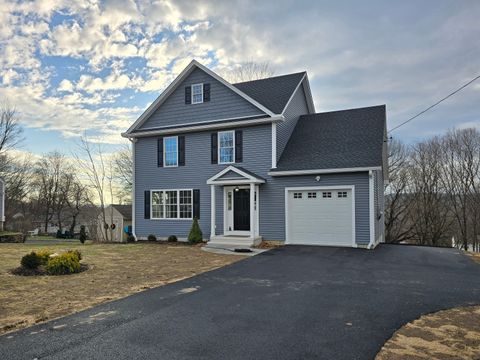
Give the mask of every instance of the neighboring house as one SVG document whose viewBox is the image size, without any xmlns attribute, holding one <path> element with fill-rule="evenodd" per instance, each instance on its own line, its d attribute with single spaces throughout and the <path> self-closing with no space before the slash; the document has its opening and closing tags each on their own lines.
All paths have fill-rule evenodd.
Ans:
<svg viewBox="0 0 480 360">
<path fill-rule="evenodd" d="M 105 208 L 107 225 L 112 231 L 112 237 L 111 241 L 116 242 L 126 242 L 128 235 L 132 230 L 132 205 L 119 205 L 113 204 Z M 99 214 L 98 222 L 98 226 L 102 226 L 102 218 Z M 96 234 L 101 234 L 103 229 L 98 229 Z"/>
<path fill-rule="evenodd" d="M 386 112 L 385 105 L 316 114 L 306 72 L 291 74 L 235 84 L 231 84 L 198 62 L 193 60 L 122 136 L 132 139 L 134 163 L 133 231 L 137 239 L 146 239 L 150 233 L 160 238 L 176 235 L 181 239 L 187 238 L 194 216 L 199 219 L 204 238 L 213 243 L 251 244 L 266 240 L 298 244 L 365 247 L 371 248 L 384 239 L 383 214 L 384 209 L 383 188 L 386 179 Z"/>
</svg>

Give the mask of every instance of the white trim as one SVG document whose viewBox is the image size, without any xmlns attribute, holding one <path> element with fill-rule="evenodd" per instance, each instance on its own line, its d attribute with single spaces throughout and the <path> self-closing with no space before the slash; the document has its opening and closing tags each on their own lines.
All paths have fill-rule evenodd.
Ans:
<svg viewBox="0 0 480 360">
<path fill-rule="evenodd" d="M 375 246 L 375 225 L 374 204 L 374 174 L 372 170 L 370 170 L 369 173 L 369 215 L 370 239 L 369 243 L 367 247 L 369 249 L 373 249 Z"/>
<path fill-rule="evenodd" d="M 180 189 L 150 189 L 150 219 L 148 220 L 153 220 L 157 221 L 158 220 L 162 221 L 167 220 L 193 220 L 193 211 L 194 213 L 193 204 L 193 189 L 189 188 L 182 188 Z M 153 213 L 152 192 L 166 192 L 169 191 L 177 191 L 177 218 L 169 218 L 165 217 L 161 218 L 154 218 Z M 180 191 L 191 191 L 191 210 L 192 216 L 188 218 L 180 218 Z M 166 207 L 167 205 L 164 198 L 163 209 L 163 213 L 166 217 Z"/>
<path fill-rule="evenodd" d="M 204 84 L 202 83 L 191 84 L 191 105 L 200 104 L 204 102 L 203 98 L 204 98 L 203 88 Z M 194 86 L 200 86 L 201 90 L 201 101 L 197 102 L 194 102 L 194 95 L 193 90 Z"/>
<path fill-rule="evenodd" d="M 323 186 L 301 187 L 286 187 L 285 190 L 285 244 L 292 244 L 291 240 L 289 237 L 289 228 L 288 224 L 289 214 L 288 199 L 289 201 L 288 193 L 291 191 L 301 191 L 316 190 L 320 191 L 325 190 L 351 190 L 352 202 L 352 242 L 351 247 L 357 247 L 356 241 L 355 208 L 355 185 L 341 185 L 337 186 Z M 331 246 L 343 246 L 341 245 L 333 245 Z"/>
<path fill-rule="evenodd" d="M 121 133 L 122 137 L 128 138 L 132 138 L 145 137 L 159 135 L 179 133 L 194 132 L 204 130 L 226 128 L 231 128 L 241 126 L 245 126 L 270 123 L 274 122 L 285 121 L 284 117 L 278 114 L 278 116 L 263 118 L 248 120 L 242 120 L 224 123 L 218 123 L 203 125 L 196 125 L 192 122 L 192 126 L 186 127 L 179 127 L 173 128 L 144 131 L 137 133 Z"/>
<path fill-rule="evenodd" d="M 257 178 L 239 169 L 232 165 L 230 165 L 225 168 L 207 180 L 207 184 L 212 185 L 225 185 L 232 184 L 230 185 L 240 184 L 244 184 L 255 183 L 259 184 L 261 183 L 265 183 L 265 180 Z M 225 174 L 230 171 L 234 172 L 246 179 L 232 179 L 216 180 Z"/>
<path fill-rule="evenodd" d="M 276 123 L 272 122 L 271 126 L 272 126 L 272 169 L 275 169 L 277 164 L 277 130 Z"/>
<path fill-rule="evenodd" d="M 268 172 L 268 175 L 273 176 L 283 176 L 300 175 L 323 174 L 337 173 L 354 172 L 362 172 L 374 170 L 380 170 L 382 167 L 356 167 L 352 168 L 343 168 L 321 169 L 298 170 L 278 171 L 272 171 Z"/>
<path fill-rule="evenodd" d="M 223 131 L 219 131 L 217 134 L 217 154 L 218 164 L 224 165 L 227 164 L 231 164 L 235 163 L 235 144 L 236 146 L 235 139 L 236 134 L 235 130 L 227 130 Z M 232 133 L 233 151 L 232 161 L 228 162 L 221 162 L 220 155 L 220 134 L 222 134 L 223 133 Z"/>
<path fill-rule="evenodd" d="M 130 140 L 132 144 L 132 196 L 132 200 L 131 198 L 132 204 L 132 234 L 134 237 L 136 242 L 137 240 L 138 242 L 138 238 L 136 234 L 136 230 L 135 226 L 136 222 L 136 212 L 135 208 L 136 200 L 135 202 L 136 191 L 135 189 L 136 185 L 135 176 L 136 178 L 135 163 L 135 145 L 137 141 L 137 139 L 130 139 Z"/>
<path fill-rule="evenodd" d="M 276 115 L 265 107 L 247 95 L 212 71 L 195 60 L 192 60 L 190 63 L 161 94 L 142 114 L 126 132 L 125 134 L 129 134 L 143 124 L 148 119 L 151 114 L 159 108 L 168 97 L 182 82 L 193 70 L 194 66 L 202 70 L 246 100 L 263 112 L 268 115 L 272 116 Z"/>
<path fill-rule="evenodd" d="M 255 238 L 256 219 L 255 202 L 255 185 L 254 183 L 250 183 L 249 191 L 250 201 L 249 208 L 250 206 L 249 212 L 250 210 L 250 229 L 249 234 L 250 232 L 250 238 L 251 238 L 253 242 Z"/>
<path fill-rule="evenodd" d="M 309 82 L 308 75 L 306 74 L 305 80 L 306 81 L 302 82 L 304 91 L 306 96 L 307 106 L 310 114 L 314 114 L 316 112 L 312 94 Z"/>
<path fill-rule="evenodd" d="M 169 136 L 163 138 L 163 167 L 167 168 L 174 167 L 178 167 L 179 163 L 178 154 L 178 136 Z M 176 164 L 174 165 L 166 165 L 166 141 L 167 139 L 171 139 L 174 138 L 176 139 Z"/>
<path fill-rule="evenodd" d="M 215 211 L 216 209 L 215 190 L 215 185 L 211 185 L 211 201 L 210 205 L 211 209 L 211 224 L 210 239 L 212 239 L 216 234 L 216 215 Z"/>
<path fill-rule="evenodd" d="M 230 184 L 230 186 L 223 186 L 223 216 L 224 220 L 223 235 L 251 235 L 250 231 L 240 231 L 234 229 L 234 222 L 233 218 L 234 210 L 234 190 L 237 185 Z M 260 189 L 258 184 L 254 184 L 255 191 L 256 197 L 256 209 L 254 205 L 254 214 L 255 218 L 254 222 L 255 230 L 255 235 L 256 237 L 260 236 L 259 225 L 259 215 L 260 201 L 259 203 L 260 195 Z M 232 191 L 232 204 L 231 217 L 229 220 L 228 207 L 228 193 Z M 237 186 L 241 189 L 250 189 L 250 183 Z M 228 230 L 227 224 L 231 224 L 233 230 Z"/>
</svg>

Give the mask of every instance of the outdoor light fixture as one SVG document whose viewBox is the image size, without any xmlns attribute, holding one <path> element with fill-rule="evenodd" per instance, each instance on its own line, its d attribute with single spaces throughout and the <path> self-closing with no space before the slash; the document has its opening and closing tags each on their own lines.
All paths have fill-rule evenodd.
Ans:
<svg viewBox="0 0 480 360">
<path fill-rule="evenodd" d="M 239 187 L 237 187 L 239 186 L 235 187 L 235 192 L 238 192 L 239 191 Z"/>
<path fill-rule="evenodd" d="M 315 179 L 317 182 L 320 181 L 321 177 L 320 176 L 316 176 Z"/>
</svg>

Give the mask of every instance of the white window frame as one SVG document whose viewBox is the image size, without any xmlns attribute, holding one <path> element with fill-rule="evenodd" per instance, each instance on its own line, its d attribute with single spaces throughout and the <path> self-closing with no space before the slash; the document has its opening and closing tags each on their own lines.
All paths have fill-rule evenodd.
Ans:
<svg viewBox="0 0 480 360">
<path fill-rule="evenodd" d="M 217 137 L 217 150 L 218 164 L 234 164 L 235 162 L 235 149 L 236 145 L 235 140 L 235 130 L 229 130 L 225 131 L 222 131 L 218 132 Z M 221 154 L 220 141 L 220 134 L 224 134 L 225 133 L 232 133 L 233 146 L 233 150 L 232 161 L 230 162 L 222 162 L 221 159 L 220 152 Z"/>
<path fill-rule="evenodd" d="M 178 136 L 169 136 L 163 138 L 163 163 L 164 167 L 178 167 L 179 160 L 178 157 Z M 167 165 L 166 158 L 166 141 L 167 139 L 171 139 L 174 138 L 176 139 L 176 164 L 174 165 Z"/>
<path fill-rule="evenodd" d="M 163 217 L 161 218 L 153 217 L 153 207 L 152 200 L 150 202 L 150 219 L 153 220 L 193 220 L 193 215 L 194 211 L 193 206 L 194 206 L 193 201 L 193 189 L 151 189 L 150 192 L 150 199 L 154 199 L 153 198 L 152 193 L 155 192 L 162 192 L 164 193 L 168 191 L 176 191 L 177 195 L 177 217 L 173 218 L 166 218 L 166 200 L 164 196 L 162 205 L 163 209 Z M 180 218 L 180 191 L 190 191 L 191 195 L 191 211 L 192 217 L 188 218 Z"/>
<path fill-rule="evenodd" d="M 199 83 L 195 84 L 192 84 L 191 87 L 191 104 L 200 104 L 204 102 L 203 100 L 204 96 L 203 89 L 203 83 Z M 194 87 L 197 87 L 195 86 L 200 86 L 201 90 L 201 101 L 194 102 Z"/>
</svg>

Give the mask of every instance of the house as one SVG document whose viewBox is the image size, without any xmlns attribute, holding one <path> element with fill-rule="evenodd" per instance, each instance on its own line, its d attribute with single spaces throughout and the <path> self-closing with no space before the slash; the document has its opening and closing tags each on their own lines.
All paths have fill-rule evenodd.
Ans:
<svg viewBox="0 0 480 360">
<path fill-rule="evenodd" d="M 116 242 L 127 242 L 127 237 L 132 231 L 132 205 L 123 205 L 113 204 L 105 207 L 105 214 L 108 230 L 111 230 L 111 241 Z M 99 228 L 97 231 L 97 236 L 105 232 L 105 230 L 100 228 L 103 225 L 105 229 L 105 225 L 102 220 L 102 214 L 99 214 L 97 223 Z"/>
<path fill-rule="evenodd" d="M 384 238 L 383 215 L 384 208 L 383 187 L 387 178 L 386 112 L 385 105 L 316 114 L 306 72 L 297 73 L 234 84 L 230 83 L 194 59 L 122 136 L 132 139 L 134 167 L 133 206 L 133 232 L 140 241 L 152 233 L 162 239 L 174 234 L 181 239 L 187 237 L 194 217 L 198 218 L 205 239 L 214 244 L 252 245 L 262 240 L 299 244 L 374 248 Z"/>
</svg>

